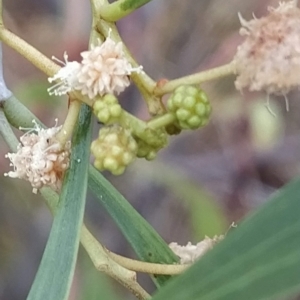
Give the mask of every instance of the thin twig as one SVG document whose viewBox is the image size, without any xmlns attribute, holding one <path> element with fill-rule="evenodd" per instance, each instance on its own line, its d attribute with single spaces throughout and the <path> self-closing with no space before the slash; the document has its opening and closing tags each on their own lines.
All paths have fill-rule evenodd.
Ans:
<svg viewBox="0 0 300 300">
<path fill-rule="evenodd" d="M 139 299 L 149 299 L 152 297 L 136 282 L 136 273 L 127 269 L 120 265 L 112 259 L 110 257 L 107 253 L 103 247 L 93 236 L 87 229 L 83 224 L 81 235 L 81 242 L 91 259 L 96 269 L 100 271 L 105 273 L 116 280 L 129 290 Z"/>
<path fill-rule="evenodd" d="M 76 124 L 80 110 L 81 104 L 82 103 L 76 100 L 71 100 L 66 118 L 61 129 L 56 135 L 57 140 L 59 141 L 62 146 L 69 140 L 72 134 L 74 128 Z"/>
<path fill-rule="evenodd" d="M 150 263 L 136 260 L 125 257 L 112 252 L 107 249 L 106 250 L 111 257 L 112 258 L 119 264 L 128 269 L 136 272 L 140 272 L 144 273 L 162 275 L 176 275 L 180 274 L 186 270 L 186 269 L 192 265 L 188 264 L 185 265 L 175 264 L 174 265 L 166 264 Z"/>
<path fill-rule="evenodd" d="M 19 37 L 2 26 L 0 26 L 0 39 L 6 44 L 12 48 L 28 60 L 39 69 L 41 70 L 50 77 L 57 73 L 60 67 L 47 57 L 25 41 Z"/>
<path fill-rule="evenodd" d="M 168 81 L 167 83 L 161 86 L 157 86 L 154 89 L 153 93 L 158 96 L 162 96 L 163 95 L 171 92 L 181 85 L 188 85 L 199 84 L 233 74 L 235 71 L 235 66 L 234 62 L 231 62 L 231 63 L 211 69 L 190 75 L 176 79 Z"/>
</svg>

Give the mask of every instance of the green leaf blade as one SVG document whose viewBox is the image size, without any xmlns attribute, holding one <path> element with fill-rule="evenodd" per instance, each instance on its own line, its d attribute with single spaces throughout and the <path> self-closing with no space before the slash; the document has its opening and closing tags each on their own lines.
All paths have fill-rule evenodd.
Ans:
<svg viewBox="0 0 300 300">
<path fill-rule="evenodd" d="M 221 300 L 238 299 L 257 300 L 278 299 L 283 296 L 289 295 L 300 289 L 300 179 L 288 185 L 278 193 L 258 211 L 235 229 L 221 243 L 208 253 L 185 273 L 174 280 L 156 295 L 153 300 L 171 299 L 176 300 Z"/>
<path fill-rule="evenodd" d="M 173 253 L 169 247 L 159 235 L 152 227 L 131 205 L 100 173 L 92 167 L 89 168 L 89 186 L 92 191 L 97 197 L 98 201 L 102 204 L 114 220 L 140 259 L 148 262 L 169 264 L 176 263 L 178 260 L 177 256 Z M 159 286 L 165 283 L 171 276 L 160 276 L 162 275 L 154 277 L 154 282 Z"/>
<path fill-rule="evenodd" d="M 67 300 L 74 272 L 76 262 L 85 204 L 87 185 L 87 175 L 89 160 L 89 153 L 91 130 L 90 122 L 91 116 L 90 109 L 83 105 L 79 118 L 72 142 L 72 150 L 70 168 L 66 173 L 62 190 L 51 230 L 39 269 L 27 299 L 30 300 L 54 300 L 52 299 Z"/>
</svg>

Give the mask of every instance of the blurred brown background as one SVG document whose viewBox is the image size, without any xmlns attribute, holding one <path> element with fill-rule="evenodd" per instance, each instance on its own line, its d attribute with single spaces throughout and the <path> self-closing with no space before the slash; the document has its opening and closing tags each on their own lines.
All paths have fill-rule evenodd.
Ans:
<svg viewBox="0 0 300 300">
<path fill-rule="evenodd" d="M 172 137 L 168 148 L 160 152 L 156 161 L 150 163 L 142 160 L 137 161 L 120 177 L 107 176 L 112 183 L 127 197 L 132 204 L 154 227 L 168 243 L 175 241 L 181 244 L 198 241 L 206 235 L 210 236 L 226 232 L 231 222 L 238 222 L 243 216 L 263 203 L 269 195 L 299 173 L 300 144 L 299 139 L 299 91 L 288 94 L 290 112 L 286 111 L 284 97 L 271 98 L 271 106 L 277 117 L 272 116 L 264 106 L 267 94 L 250 93 L 246 91 L 242 94 L 234 90 L 234 76 L 202 85 L 211 100 L 213 108 L 211 122 L 203 129 L 192 132 L 184 132 L 180 136 Z M 237 12 L 241 12 L 245 19 L 252 19 L 252 13 L 259 17 L 266 13 L 268 4 L 277 6 L 277 1 L 217 0 L 163 0 L 153 1 L 118 23 L 122 37 L 146 72 L 157 80 L 161 78 L 175 78 L 230 62 L 241 39 L 238 34 L 239 26 Z M 19 300 L 26 298 L 40 261 L 51 225 L 51 217 L 41 198 L 32 194 L 28 184 L 0 176 L 1 199 L 0 204 L 0 299 Z M 48 56 L 62 58 L 64 50 L 68 52 L 70 60 L 80 59 L 80 52 L 87 48 L 90 22 L 90 12 L 89 1 L 75 0 L 4 0 L 6 26 Z M 57 116 L 62 123 L 67 109 L 67 98 L 48 97 L 46 90 L 49 85 L 46 77 L 11 49 L 4 46 L 4 75 L 9 87 L 21 101 L 29 107 L 50 127 Z M 86 220 L 92 231 L 108 248 L 125 255 L 135 257 L 130 247 L 103 208 L 89 195 L 86 211 Z M 102 284 L 103 280 L 94 270 L 82 250 L 70 299 L 104 299 L 101 293 L 112 283 Z M 148 117 L 144 103 L 134 87 L 130 87 L 120 96 L 123 107 L 143 119 Z M 2 139 L 1 144 L 0 169 L 2 174 L 9 169 L 9 163 L 3 156 L 9 150 Z M 118 285 L 113 283 L 113 291 L 124 299 L 134 299 Z M 142 274 L 141 282 L 150 293 L 154 288 L 148 277 Z M 95 136 L 99 125 L 95 124 Z"/>
</svg>

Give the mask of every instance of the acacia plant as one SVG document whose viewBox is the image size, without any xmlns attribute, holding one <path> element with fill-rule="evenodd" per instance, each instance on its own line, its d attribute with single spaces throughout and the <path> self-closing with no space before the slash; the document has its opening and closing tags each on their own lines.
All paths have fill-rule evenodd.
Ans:
<svg viewBox="0 0 300 300">
<path fill-rule="evenodd" d="M 128 165 L 136 159 L 154 160 L 160 149 L 167 147 L 169 136 L 183 131 L 198 129 L 206 125 L 212 112 L 208 96 L 200 87 L 201 83 L 236 74 L 235 87 L 240 90 L 247 89 L 285 96 L 292 88 L 299 87 L 300 61 L 300 11 L 295 0 L 282 3 L 276 8 L 270 8 L 267 16 L 246 22 L 241 15 L 241 35 L 245 36 L 245 41 L 238 48 L 236 54 L 228 64 L 173 80 L 153 80 L 134 58 L 123 42 L 115 23 L 151 0 L 120 0 L 110 3 L 106 0 L 91 0 L 92 22 L 88 49 L 81 53 L 82 61 L 69 61 L 67 53 L 62 54 L 65 61 L 50 59 L 6 28 L 1 18 L 0 25 L 0 39 L 49 76 L 49 95 L 67 95 L 66 100 L 70 102 L 68 112 L 62 125 L 46 128 L 7 88 L 1 75 L 0 132 L 12 151 L 6 155 L 13 168 L 5 176 L 26 180 L 31 184 L 33 193 L 41 193 L 53 215 L 53 224 L 41 262 L 27 299 L 34 300 L 68 299 L 80 242 L 85 249 L 96 269 L 112 277 L 129 290 L 139 299 L 207 300 L 248 299 L 277 299 L 297 293 L 300 289 L 300 180 L 296 179 L 277 193 L 262 207 L 224 237 L 207 238 L 196 245 L 181 247 L 174 243 L 169 246 L 150 225 L 102 175 L 99 171 L 107 170 L 116 175 L 122 174 Z M 96 239 L 83 223 L 86 194 L 88 188 L 92 191 L 114 220 L 136 253 L 140 260 L 135 260 L 118 255 L 110 251 Z M 144 121 L 124 110 L 117 97 L 132 83 L 136 85 L 148 109 L 150 118 Z M 157 287 L 155 294 L 150 296 L 136 280 L 136 272 L 144 272 L 150 274 Z M 97 138 L 92 142 L 91 127 L 93 117 L 97 119 L 102 125 Z M 15 127 L 24 132 L 19 143 L 10 127 Z M 94 159 L 94 167 L 89 165 L 90 151 Z M 161 100 L 163 96 L 167 99 L 166 103 Z"/>
</svg>

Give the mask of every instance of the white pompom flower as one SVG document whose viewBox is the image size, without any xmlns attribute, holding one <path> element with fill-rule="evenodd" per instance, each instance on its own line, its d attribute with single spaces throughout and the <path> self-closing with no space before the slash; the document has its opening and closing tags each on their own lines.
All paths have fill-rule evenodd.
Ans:
<svg viewBox="0 0 300 300">
<path fill-rule="evenodd" d="M 65 94 L 73 90 L 80 91 L 83 95 L 87 95 L 90 99 L 107 94 L 118 94 L 125 90 L 125 88 L 129 86 L 130 82 L 129 76 L 134 72 L 142 72 L 142 67 L 140 66 L 136 68 L 132 67 L 125 56 L 122 43 L 113 41 L 110 37 L 107 37 L 104 43 L 97 45 L 92 45 L 91 50 L 85 51 L 81 53 L 82 59 L 81 63 L 75 62 L 68 62 L 66 54 L 65 55 L 65 61 L 64 65 L 59 72 L 49 79 L 50 82 L 57 80 L 59 80 L 59 82 L 48 90 L 50 94 L 60 95 Z"/>
<path fill-rule="evenodd" d="M 212 238 L 207 237 L 195 245 L 194 245 L 190 242 L 185 246 L 181 246 L 179 245 L 175 242 L 170 243 L 169 246 L 174 253 L 180 258 L 180 264 L 190 264 L 194 262 L 201 257 L 208 251 L 213 248 L 215 244 L 224 239 L 224 235 L 219 235 L 221 236 L 216 236 Z"/>
<path fill-rule="evenodd" d="M 64 65 L 54 76 L 49 78 L 48 80 L 51 84 L 54 81 L 59 81 L 47 90 L 50 95 L 54 95 L 59 96 L 63 95 L 73 90 L 78 84 L 78 80 L 77 75 L 79 71 L 81 66 L 80 63 L 75 61 L 71 62 L 68 61 L 68 56 L 66 52 L 64 54 L 64 61 L 61 61 L 54 57 L 51 58 L 59 62 Z"/>
<path fill-rule="evenodd" d="M 70 142 L 67 142 L 63 148 L 54 135 L 61 129 L 61 126 L 56 126 L 52 128 L 46 129 L 41 128 L 35 121 L 34 124 L 34 128 L 19 138 L 21 142 L 18 146 L 18 149 L 16 153 L 8 153 L 5 157 L 9 158 L 11 162 L 10 165 L 15 169 L 3 175 L 13 178 L 19 178 L 30 182 L 33 188 L 33 193 L 37 193 L 38 190 L 44 186 L 48 186 L 56 191 L 60 190 L 64 173 L 69 166 L 70 146 Z M 37 134 L 31 132 L 36 130 Z"/>
<path fill-rule="evenodd" d="M 236 66 L 237 77 L 235 83 L 236 88 L 240 90 L 247 87 L 252 91 L 265 91 L 269 94 L 285 95 L 291 90 L 300 86 L 299 75 L 300 77 L 300 10 L 297 6 L 297 1 L 293 0 L 292 1 L 280 2 L 278 8 L 269 8 L 269 14 L 261 18 L 255 18 L 249 21 L 245 20 L 239 15 L 242 27 L 239 34 L 246 37 L 244 42 L 238 48 L 234 59 Z"/>
</svg>

